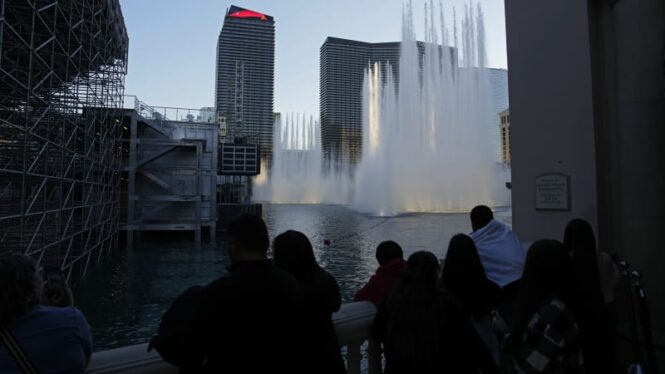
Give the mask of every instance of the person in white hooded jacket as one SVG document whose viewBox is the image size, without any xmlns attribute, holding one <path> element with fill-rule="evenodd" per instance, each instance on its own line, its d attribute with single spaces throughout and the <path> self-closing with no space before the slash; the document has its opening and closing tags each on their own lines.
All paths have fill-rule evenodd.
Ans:
<svg viewBox="0 0 665 374">
<path fill-rule="evenodd" d="M 488 279 L 496 284 L 501 290 L 498 310 L 509 325 L 514 317 L 514 304 L 518 297 L 519 285 L 525 262 L 526 252 L 519 239 L 508 226 L 494 219 L 492 211 L 488 206 L 480 205 L 472 209 L 470 215 L 473 232 L 469 235 L 474 242 Z"/>
</svg>

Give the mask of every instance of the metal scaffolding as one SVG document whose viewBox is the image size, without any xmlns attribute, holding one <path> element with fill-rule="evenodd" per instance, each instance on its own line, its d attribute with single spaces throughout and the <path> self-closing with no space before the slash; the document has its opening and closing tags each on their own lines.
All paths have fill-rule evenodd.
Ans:
<svg viewBox="0 0 665 374">
<path fill-rule="evenodd" d="M 121 124 L 116 115 L 122 107 L 125 75 L 127 66 L 128 38 L 118 0 L 0 0 L 0 252 L 14 251 L 26 253 L 43 265 L 57 265 L 64 269 L 68 278 L 83 276 L 91 260 L 97 260 L 116 246 L 118 237 L 121 142 Z"/>
</svg>

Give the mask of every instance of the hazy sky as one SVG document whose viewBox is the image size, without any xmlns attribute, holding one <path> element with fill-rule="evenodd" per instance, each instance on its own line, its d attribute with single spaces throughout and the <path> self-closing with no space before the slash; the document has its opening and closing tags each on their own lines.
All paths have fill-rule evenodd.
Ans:
<svg viewBox="0 0 665 374">
<path fill-rule="evenodd" d="M 275 102 L 274 111 L 283 113 L 304 112 L 318 116 L 319 100 L 319 50 L 327 35 L 370 42 L 398 41 L 401 35 L 402 0 L 255 0 L 233 1 L 211 0 L 120 0 L 130 40 L 128 71 L 125 93 L 137 96 L 150 105 L 195 108 L 213 106 L 217 39 L 222 26 L 226 9 L 232 4 L 274 16 L 276 24 Z M 485 16 L 488 57 L 488 66 L 506 68 L 506 53 L 504 7 L 504 0 L 480 0 Z M 417 38 L 423 38 L 424 0 L 412 0 Z M 468 0 L 443 0 L 447 24 L 452 24 L 452 7 L 456 8 L 458 22 Z"/>
</svg>

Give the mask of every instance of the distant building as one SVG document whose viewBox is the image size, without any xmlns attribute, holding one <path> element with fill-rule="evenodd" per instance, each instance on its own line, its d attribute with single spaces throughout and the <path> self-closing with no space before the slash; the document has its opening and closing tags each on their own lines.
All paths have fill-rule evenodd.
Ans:
<svg viewBox="0 0 665 374">
<path fill-rule="evenodd" d="M 274 126 L 276 129 L 278 125 L 281 124 L 282 117 L 280 112 L 275 112 L 274 114 L 273 112 L 273 118 Z"/>
<path fill-rule="evenodd" d="M 493 113 L 498 114 L 505 110 L 509 107 L 509 102 L 508 75 L 508 71 L 505 69 L 491 68 L 487 68 L 487 75 L 491 92 L 491 97 L 493 108 Z"/>
<path fill-rule="evenodd" d="M 369 65 L 377 62 L 381 63 L 384 74 L 386 62 L 393 66 L 393 73 L 398 71 L 400 51 L 400 42 L 376 43 L 369 43 L 332 37 L 328 37 L 321 47 L 320 52 L 320 104 L 321 138 L 324 154 L 327 158 L 334 157 L 348 158 L 353 163 L 358 162 L 362 146 L 362 88 L 365 70 Z"/>
<path fill-rule="evenodd" d="M 207 123 L 215 123 L 216 121 L 215 107 L 203 107 L 198 111 L 200 111 L 199 118 L 196 119 L 200 122 Z"/>
<path fill-rule="evenodd" d="M 505 69 L 491 68 L 487 68 L 487 75 L 490 87 L 490 92 L 492 104 L 492 120 L 490 128 L 497 131 L 496 122 L 497 117 L 501 118 L 502 113 L 509 108 L 509 102 L 508 71 Z M 505 150 L 501 142 L 496 149 L 497 153 L 497 162 L 500 162 L 505 165 L 510 165 L 510 160 L 506 164 L 503 151 Z M 500 127 L 498 132 L 489 135 L 495 139 L 498 135 L 501 139 Z M 507 134 L 508 132 L 508 141 L 510 138 L 510 130 L 508 125 Z"/>
<path fill-rule="evenodd" d="M 219 115 L 218 118 L 219 139 L 219 143 L 225 143 L 227 138 L 227 127 L 228 129 L 226 117 L 223 115 Z"/>
<path fill-rule="evenodd" d="M 270 159 L 272 146 L 273 120 L 275 36 L 275 23 L 273 17 L 254 11 L 235 6 L 231 6 L 226 13 L 223 26 L 218 39 L 215 102 L 218 116 L 226 117 L 227 141 L 240 141 L 260 144 L 262 155 Z"/>
<path fill-rule="evenodd" d="M 506 165 L 510 165 L 511 161 L 511 149 L 510 126 L 510 118 L 509 109 L 506 109 L 499 114 L 500 120 L 500 134 L 501 154 L 501 158 L 502 164 Z"/>
</svg>

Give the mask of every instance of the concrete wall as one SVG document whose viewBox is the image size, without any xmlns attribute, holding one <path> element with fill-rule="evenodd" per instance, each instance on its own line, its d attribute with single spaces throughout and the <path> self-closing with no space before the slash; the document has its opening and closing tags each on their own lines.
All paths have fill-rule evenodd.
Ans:
<svg viewBox="0 0 665 374">
<path fill-rule="evenodd" d="M 661 0 L 624 1 L 614 2 L 591 2 L 590 34 L 592 38 L 592 58 L 594 62 L 596 110 L 596 127 L 598 150 L 597 159 L 598 163 L 600 235 L 601 245 L 625 259 L 643 274 L 646 292 L 650 306 L 653 331 L 660 358 L 660 370 L 665 369 L 665 301 L 665 274 L 662 270 L 665 260 L 665 249 L 660 234 L 665 226 L 665 2 Z"/>
<path fill-rule="evenodd" d="M 641 272 L 650 309 L 652 329 L 660 368 L 665 369 L 665 274 L 665 249 L 660 235 L 665 227 L 665 2 L 661 0 L 577 1 L 533 2 L 529 0 L 505 0 L 511 112 L 512 145 L 513 227 L 524 242 L 546 237 L 561 238 L 566 221 L 577 216 L 589 219 L 597 230 L 600 248 L 620 256 Z M 570 212 L 540 212 L 535 210 L 533 178 L 542 172 L 562 172 L 571 176 L 572 208 Z M 619 334 L 626 335 L 628 305 L 625 299 L 617 299 Z M 619 361 L 634 360 L 625 339 L 619 339 Z M 625 291 L 617 288 L 618 298 Z"/>
<path fill-rule="evenodd" d="M 522 0 L 506 0 L 507 45 L 509 73 L 512 150 L 512 181 L 513 227 L 522 241 L 529 242 L 542 238 L 561 238 L 566 224 L 571 218 L 582 217 L 596 225 L 596 177 L 593 117 L 591 66 L 586 2 L 577 0 L 540 1 Z M 536 211 L 534 177 L 549 172 L 563 173 L 570 176 L 571 210 L 567 212 Z"/>
</svg>

